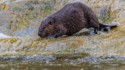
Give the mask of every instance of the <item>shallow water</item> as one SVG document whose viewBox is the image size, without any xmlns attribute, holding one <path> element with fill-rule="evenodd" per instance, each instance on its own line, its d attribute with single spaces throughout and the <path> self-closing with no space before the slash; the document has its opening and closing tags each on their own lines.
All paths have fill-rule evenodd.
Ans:
<svg viewBox="0 0 125 70">
<path fill-rule="evenodd" d="M 26 56 L 24 57 L 20 57 L 16 58 L 18 57 L 5 58 L 1 57 L 0 60 L 0 70 L 124 70 L 125 68 L 125 57 L 117 57 L 113 56 L 107 57 L 101 56 L 103 57 L 94 57 L 88 56 L 81 58 L 59 58 L 51 56 Z"/>
<path fill-rule="evenodd" d="M 124 70 L 125 68 L 125 64 L 110 63 L 112 64 L 106 63 L 96 64 L 82 63 L 77 65 L 73 64 L 75 65 L 71 64 L 61 61 L 51 62 L 47 63 L 43 62 L 29 61 L 31 62 L 19 61 L 12 61 L 14 62 L 10 61 L 0 61 L 0 70 Z"/>
</svg>

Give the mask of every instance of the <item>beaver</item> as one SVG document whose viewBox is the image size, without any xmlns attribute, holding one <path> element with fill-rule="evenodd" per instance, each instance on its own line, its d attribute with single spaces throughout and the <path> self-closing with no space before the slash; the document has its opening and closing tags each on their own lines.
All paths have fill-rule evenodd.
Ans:
<svg viewBox="0 0 125 70">
<path fill-rule="evenodd" d="M 113 28 L 118 26 L 117 24 L 111 25 L 105 25 L 100 23 L 97 18 L 96 14 L 87 6 L 86 5 L 79 2 L 74 2 L 76 3 L 70 3 L 66 5 L 60 10 L 54 13 L 43 20 L 39 28 L 38 35 L 41 37 L 51 37 L 49 36 L 56 38 L 60 36 L 65 35 L 70 36 L 76 33 L 82 29 L 85 28 L 92 28 L 94 29 L 94 33 L 97 34 L 97 31 L 101 31 L 103 29 L 108 27 L 112 29 Z"/>
</svg>

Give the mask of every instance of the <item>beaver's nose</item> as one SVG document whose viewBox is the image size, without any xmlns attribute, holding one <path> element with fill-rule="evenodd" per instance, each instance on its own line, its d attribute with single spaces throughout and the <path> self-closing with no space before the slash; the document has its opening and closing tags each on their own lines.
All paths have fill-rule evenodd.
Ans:
<svg viewBox="0 0 125 70">
<path fill-rule="evenodd" d="M 38 34 L 41 38 L 42 36 L 42 32 L 38 32 Z"/>
</svg>

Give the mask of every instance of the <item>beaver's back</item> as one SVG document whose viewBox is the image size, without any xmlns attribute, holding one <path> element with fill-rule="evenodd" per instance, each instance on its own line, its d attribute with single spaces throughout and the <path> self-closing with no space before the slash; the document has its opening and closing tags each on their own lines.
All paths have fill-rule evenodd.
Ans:
<svg viewBox="0 0 125 70">
<path fill-rule="evenodd" d="M 86 16 L 86 12 L 83 11 L 82 6 L 84 4 L 77 2 L 79 3 L 72 3 L 68 4 L 63 8 L 57 12 L 52 15 L 51 16 L 55 18 L 56 18 L 56 22 L 59 24 L 63 24 L 67 29 L 67 35 L 71 35 L 79 31 L 83 28 L 87 27 L 88 24 L 87 17 L 84 16 Z"/>
</svg>

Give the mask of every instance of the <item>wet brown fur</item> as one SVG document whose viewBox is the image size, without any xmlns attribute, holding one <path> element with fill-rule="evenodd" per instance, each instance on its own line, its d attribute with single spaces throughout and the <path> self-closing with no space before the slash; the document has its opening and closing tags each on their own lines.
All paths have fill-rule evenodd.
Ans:
<svg viewBox="0 0 125 70">
<path fill-rule="evenodd" d="M 68 4 L 63 8 L 55 13 L 49 16 L 44 20 L 42 22 L 40 27 L 39 28 L 39 34 L 37 34 L 41 37 L 45 37 L 52 36 L 56 38 L 63 35 L 67 35 L 69 36 L 74 34 L 84 28 L 94 28 L 94 32 L 97 33 L 98 30 L 101 30 L 101 28 L 106 27 L 108 27 L 104 25 L 99 23 L 99 22 L 94 12 L 87 6 L 79 2 L 75 2 L 77 3 L 72 3 Z"/>
</svg>

